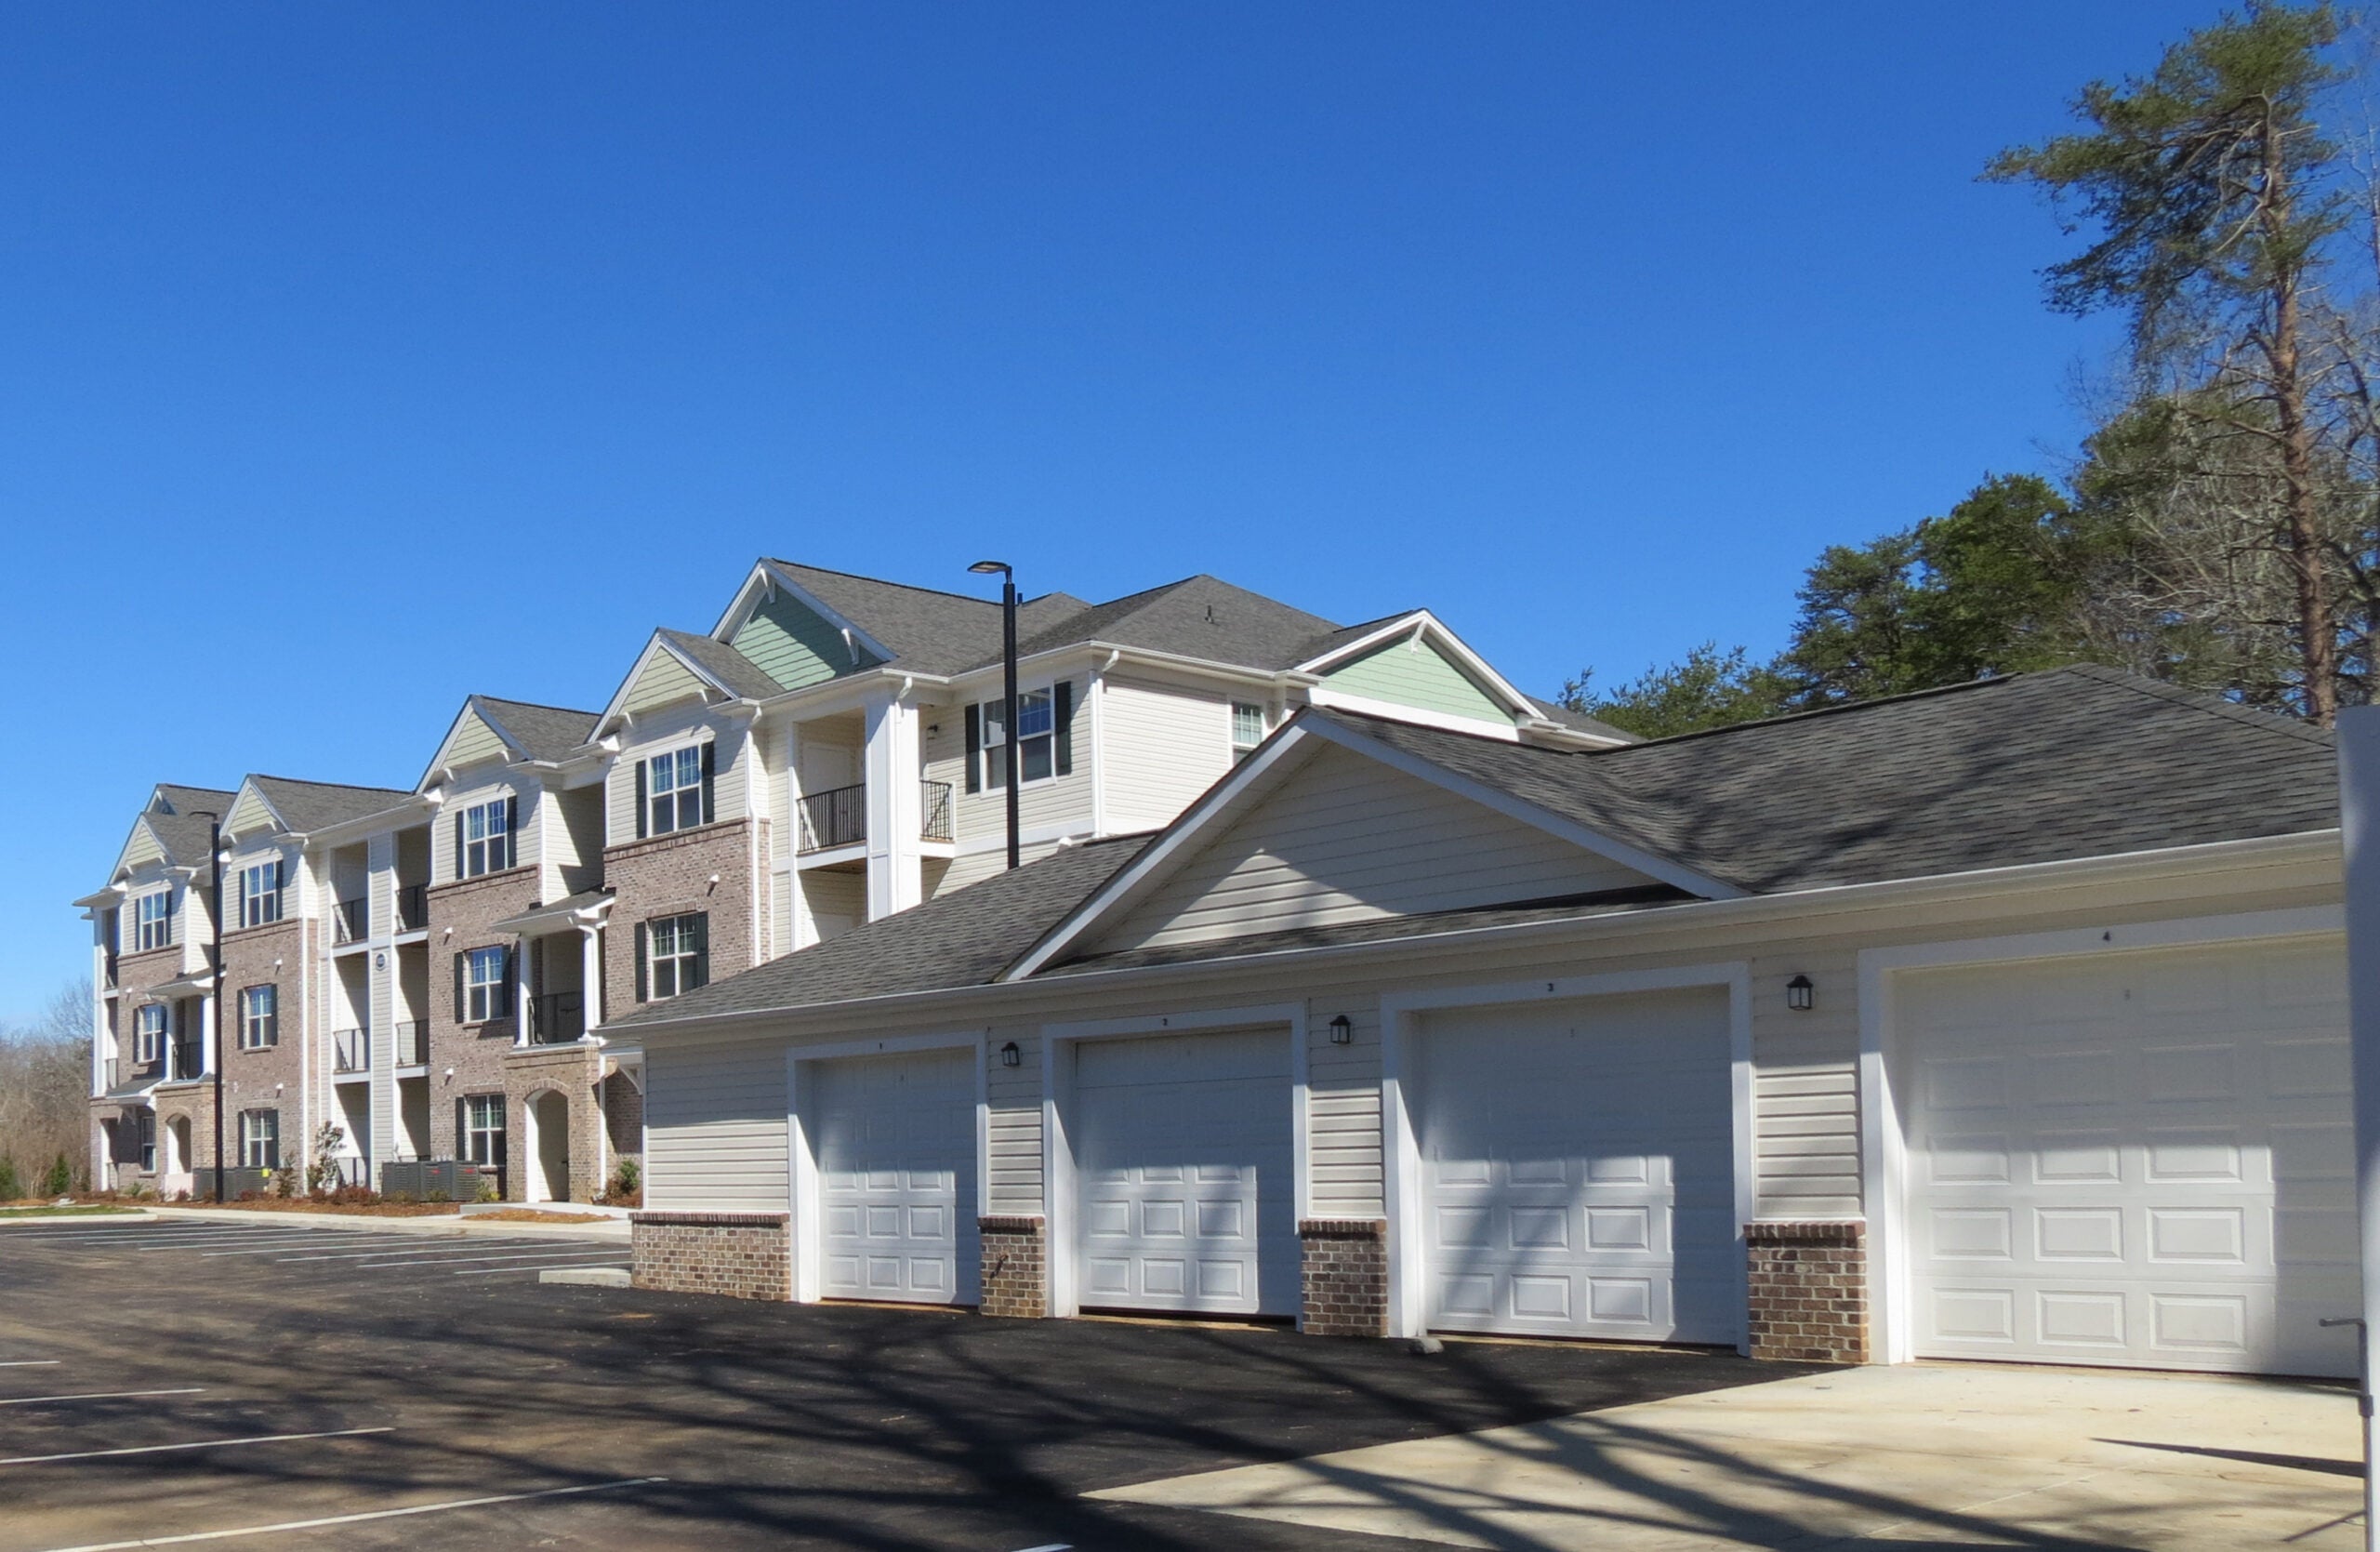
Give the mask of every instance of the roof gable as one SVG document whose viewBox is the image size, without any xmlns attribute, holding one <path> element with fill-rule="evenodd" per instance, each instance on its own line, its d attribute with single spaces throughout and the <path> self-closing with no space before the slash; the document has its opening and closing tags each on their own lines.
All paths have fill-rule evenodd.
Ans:
<svg viewBox="0 0 2380 1552">
<path fill-rule="evenodd" d="M 145 814 L 137 819 L 120 853 L 111 875 L 112 879 L 121 880 L 124 876 L 143 867 L 171 860 L 166 845 L 151 823 L 149 816 Z"/>
<path fill-rule="evenodd" d="M 855 632 L 849 633 L 801 596 L 798 589 L 778 588 L 757 599 L 747 617 L 728 633 L 726 642 L 785 690 L 801 689 L 846 674 L 881 660 Z"/>
<path fill-rule="evenodd" d="M 676 652 L 657 636 L 641 657 L 615 698 L 611 713 L 641 714 L 686 700 L 704 701 L 717 686 L 709 683 L 681 654 Z"/>
<path fill-rule="evenodd" d="M 461 768 L 486 761 L 509 762 L 518 753 L 475 707 L 468 704 L 441 754 L 440 763 L 453 768 Z"/>
<path fill-rule="evenodd" d="M 1435 645 L 1416 633 L 1401 641 L 1381 646 L 1329 670 L 1323 678 L 1332 689 L 1355 696 L 1454 717 L 1509 723 L 1513 715 Z"/>
<path fill-rule="evenodd" d="M 222 832 L 226 837 L 245 835 L 258 830 L 282 830 L 289 827 L 254 778 L 244 783 L 222 826 Z"/>
</svg>

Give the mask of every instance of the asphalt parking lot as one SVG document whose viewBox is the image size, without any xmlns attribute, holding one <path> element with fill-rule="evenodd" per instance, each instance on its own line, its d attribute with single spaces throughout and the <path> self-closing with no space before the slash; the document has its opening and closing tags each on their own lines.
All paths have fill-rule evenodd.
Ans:
<svg viewBox="0 0 2380 1552">
<path fill-rule="evenodd" d="M 1785 1376 L 1797 1371 L 1711 1354 L 1465 1343 L 1422 1357 L 1389 1344 L 1302 1338 L 1287 1332 L 1098 1321 L 1003 1321 L 957 1312 L 761 1305 L 535 1280 L 540 1266 L 618 1264 L 618 1242 L 429 1238 L 380 1230 L 84 1223 L 0 1228 L 0 1552 L 53 1552 L 232 1540 L 277 1548 L 857 1548 L 1025 1552 L 1028 1549 L 1397 1548 L 1425 1544 L 1081 1497 L 1081 1493 L 1197 1471 L 1469 1431 Z"/>
</svg>

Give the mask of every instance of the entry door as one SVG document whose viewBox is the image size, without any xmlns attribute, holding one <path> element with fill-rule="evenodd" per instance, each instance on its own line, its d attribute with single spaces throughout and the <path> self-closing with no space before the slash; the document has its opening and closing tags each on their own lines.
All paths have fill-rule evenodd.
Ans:
<svg viewBox="0 0 2380 1552">
<path fill-rule="evenodd" d="M 1417 1052 L 1416 1121 L 1423 1179 L 1431 1325 L 1448 1330 L 1719 1344 L 1739 1340 L 1744 1309 L 1735 1202 L 1731 1052 L 1726 992 L 1716 988 L 1430 1014 Z"/>
<path fill-rule="evenodd" d="M 980 1273 L 975 1208 L 975 1088 L 972 1052 L 959 1050 L 803 1064 L 803 1122 L 813 1134 L 821 1187 L 823 1292 L 826 1296 L 937 1304 L 977 1303 Z"/>
<path fill-rule="evenodd" d="M 2346 1376 L 2355 1373 L 2353 1340 L 2317 1322 L 2360 1309 L 2344 960 L 2337 945 L 2223 947 L 1908 974 L 1897 982 L 1896 1090 L 1907 1118 L 1908 1207 L 1915 1348 L 1919 1355 Z"/>
<path fill-rule="evenodd" d="M 1077 1049 L 1072 1121 L 1078 1163 L 1079 1300 L 1087 1307 L 1237 1314 L 1294 1314 L 1298 1307 L 1299 1267 L 1291 1170 L 1291 1098 L 1288 1031 L 1278 1029 L 1080 1042 Z"/>
</svg>

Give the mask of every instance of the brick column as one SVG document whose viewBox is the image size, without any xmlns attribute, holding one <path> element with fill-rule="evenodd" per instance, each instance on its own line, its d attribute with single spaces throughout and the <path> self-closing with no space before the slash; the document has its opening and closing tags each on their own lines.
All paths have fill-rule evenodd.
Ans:
<svg viewBox="0 0 2380 1552">
<path fill-rule="evenodd" d="M 655 1211 L 632 1213 L 632 1284 L 638 1288 L 789 1302 L 793 1293 L 791 1248 L 788 1214 L 676 1212 Z"/>
<path fill-rule="evenodd" d="M 1046 1222 L 1038 1214 L 982 1216 L 978 1219 L 981 1260 L 981 1313 L 988 1316 L 1036 1319 L 1048 1315 Z"/>
<path fill-rule="evenodd" d="M 1749 1265 L 1749 1328 L 1751 1357 L 1770 1360 L 1860 1363 L 1869 1360 L 1865 1227 L 1858 1222 L 1760 1222 L 1746 1225 Z"/>
<path fill-rule="evenodd" d="M 1368 1219 L 1304 1219 L 1297 1225 L 1302 1249 L 1302 1307 L 1299 1329 L 1309 1335 L 1381 1337 L 1387 1333 L 1388 1274 L 1384 1221 Z"/>
</svg>

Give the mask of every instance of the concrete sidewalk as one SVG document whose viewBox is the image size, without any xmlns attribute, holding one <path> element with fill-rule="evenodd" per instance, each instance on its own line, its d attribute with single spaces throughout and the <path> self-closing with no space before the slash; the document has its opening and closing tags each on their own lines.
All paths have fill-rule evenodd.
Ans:
<svg viewBox="0 0 2380 1552">
<path fill-rule="evenodd" d="M 2009 1547 L 2218 1552 L 2267 1547 L 2338 1552 L 2360 1547 L 2360 1443 L 2354 1399 L 2343 1390 L 2291 1384 L 2098 1371 L 1920 1365 L 1851 1370 L 1596 1412 L 1538 1425 L 1382 1446 L 1112 1489 L 1093 1496 L 1485 1548 L 1660 1552 L 1736 1547 L 1831 1549 Z"/>
<path fill-rule="evenodd" d="M 137 1227 L 151 1225 L 272 1227 L 293 1229 L 365 1230 L 415 1235 L 553 1237 L 580 1240 L 629 1240 L 631 1228 L 627 1219 L 608 1216 L 602 1222 L 552 1223 L 487 1221 L 484 1217 L 441 1214 L 404 1217 L 331 1212 L 307 1212 L 179 1206 L 130 1213 L 0 1220 L 0 1233 L 12 1227 Z"/>
</svg>

